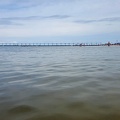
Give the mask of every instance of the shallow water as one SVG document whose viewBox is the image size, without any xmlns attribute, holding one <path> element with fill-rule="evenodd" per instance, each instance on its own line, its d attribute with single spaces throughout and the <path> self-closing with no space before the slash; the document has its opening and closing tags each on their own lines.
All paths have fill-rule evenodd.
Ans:
<svg viewBox="0 0 120 120">
<path fill-rule="evenodd" d="M 87 47 L 69 46 L 67 47 L 63 46 L 54 47 L 47 46 L 45 47 L 0 47 L 0 120 L 120 120 L 120 47 L 118 46 L 104 47 L 100 46 L 96 47 Z"/>
</svg>

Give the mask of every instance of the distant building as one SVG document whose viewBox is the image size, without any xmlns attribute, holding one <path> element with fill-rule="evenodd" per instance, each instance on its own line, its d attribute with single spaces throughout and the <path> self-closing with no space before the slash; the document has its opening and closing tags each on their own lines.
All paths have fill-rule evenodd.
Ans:
<svg viewBox="0 0 120 120">
<path fill-rule="evenodd" d="M 111 44 L 109 41 L 107 45 L 110 46 Z"/>
</svg>

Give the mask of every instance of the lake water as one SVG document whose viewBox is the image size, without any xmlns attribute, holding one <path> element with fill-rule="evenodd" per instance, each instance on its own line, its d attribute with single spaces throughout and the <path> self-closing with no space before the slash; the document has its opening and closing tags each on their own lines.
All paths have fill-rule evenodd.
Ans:
<svg viewBox="0 0 120 120">
<path fill-rule="evenodd" d="M 106 46 L 90 47 L 66 46 L 31 47 L 2 47 L 1 45 L 0 50 L 0 120 L 120 120 L 120 46 L 112 46 L 108 47 Z"/>
</svg>

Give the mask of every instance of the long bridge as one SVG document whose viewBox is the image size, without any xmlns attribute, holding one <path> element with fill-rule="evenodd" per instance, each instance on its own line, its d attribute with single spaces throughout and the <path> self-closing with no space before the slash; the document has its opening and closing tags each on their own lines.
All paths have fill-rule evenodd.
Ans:
<svg viewBox="0 0 120 120">
<path fill-rule="evenodd" d="M 118 43 L 110 44 L 109 42 L 104 44 L 99 43 L 101 44 L 95 43 L 96 44 L 90 43 L 92 44 L 88 43 L 0 43 L 0 46 L 21 46 L 25 47 L 30 46 L 105 46 L 116 45 L 120 45 L 120 43 Z"/>
</svg>

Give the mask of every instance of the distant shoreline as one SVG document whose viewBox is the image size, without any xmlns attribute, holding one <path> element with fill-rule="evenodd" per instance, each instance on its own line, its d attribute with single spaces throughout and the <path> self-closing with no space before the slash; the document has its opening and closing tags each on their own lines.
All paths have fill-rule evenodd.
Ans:
<svg viewBox="0 0 120 120">
<path fill-rule="evenodd" d="M 120 46 L 120 43 L 111 43 L 113 44 L 109 43 L 99 44 L 95 43 L 97 44 L 94 44 L 90 43 L 92 44 L 82 43 L 0 43 L 0 46 L 19 46 L 23 47 L 34 46 L 81 46 L 79 47 L 86 46 Z"/>
</svg>

